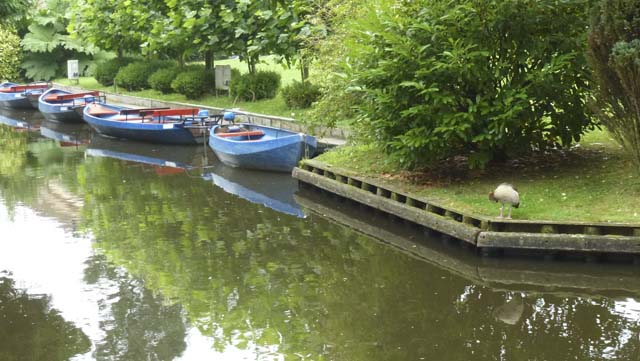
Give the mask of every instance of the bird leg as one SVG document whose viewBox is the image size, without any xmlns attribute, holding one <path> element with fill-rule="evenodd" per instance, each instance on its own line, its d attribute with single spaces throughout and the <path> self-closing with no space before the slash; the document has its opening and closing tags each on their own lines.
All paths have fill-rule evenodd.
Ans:
<svg viewBox="0 0 640 361">
<path fill-rule="evenodd" d="M 508 214 L 507 219 L 511 219 L 511 216 L 512 206 L 510 203 Z"/>
<path fill-rule="evenodd" d="M 501 203 L 500 214 L 498 218 L 503 218 L 503 215 L 504 203 Z"/>
</svg>

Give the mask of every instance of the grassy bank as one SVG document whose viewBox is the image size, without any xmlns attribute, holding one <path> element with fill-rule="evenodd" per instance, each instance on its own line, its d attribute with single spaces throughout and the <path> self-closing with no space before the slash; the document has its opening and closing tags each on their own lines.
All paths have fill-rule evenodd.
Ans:
<svg viewBox="0 0 640 361">
<path fill-rule="evenodd" d="M 558 150 L 509 161 L 503 164 L 493 165 L 482 171 L 470 171 L 461 164 L 457 165 L 452 161 L 436 170 L 416 172 L 399 171 L 381 152 L 370 146 L 350 146 L 323 154 L 318 159 L 327 163 L 398 185 L 409 191 L 460 210 L 488 216 L 498 216 L 499 205 L 488 200 L 487 196 L 499 183 L 510 182 L 518 188 L 521 198 L 520 208 L 513 211 L 513 219 L 640 223 L 640 176 L 629 159 L 605 131 L 596 130 L 586 135 L 581 143 L 568 150 Z"/>
<path fill-rule="evenodd" d="M 276 98 L 251 102 L 239 101 L 227 95 L 222 93 L 218 95 L 209 94 L 195 100 L 189 99 L 182 95 L 178 94 L 163 94 L 158 91 L 149 89 L 140 91 L 128 91 L 122 88 L 107 87 L 100 84 L 92 77 L 83 77 L 79 79 L 79 86 L 86 89 L 103 91 L 174 102 L 194 103 L 208 106 L 228 109 L 233 108 L 239 108 L 242 110 L 256 113 L 295 118 L 301 118 L 304 114 L 306 110 L 292 110 L 287 107 L 280 93 Z M 281 86 L 285 86 L 301 78 L 298 69 L 290 69 L 278 64 L 271 58 L 265 58 L 262 63 L 258 65 L 258 70 L 274 70 L 281 74 Z M 242 72 L 247 72 L 247 68 L 246 64 L 241 62 L 237 59 L 226 59 L 228 60 L 216 61 L 216 65 L 230 65 L 234 68 L 238 69 Z M 53 79 L 53 82 L 65 85 L 77 85 L 65 78 Z"/>
</svg>

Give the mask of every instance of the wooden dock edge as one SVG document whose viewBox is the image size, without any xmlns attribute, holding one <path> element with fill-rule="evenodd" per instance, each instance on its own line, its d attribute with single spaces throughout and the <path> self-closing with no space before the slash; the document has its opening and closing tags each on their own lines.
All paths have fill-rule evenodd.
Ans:
<svg viewBox="0 0 640 361">
<path fill-rule="evenodd" d="M 424 197 L 417 197 L 396 189 L 392 186 L 333 167 L 315 160 L 304 160 L 301 165 L 293 170 L 292 176 L 301 182 L 351 200 L 458 239 L 483 250 L 500 249 L 511 249 L 527 251 L 568 252 L 626 254 L 635 255 L 640 254 L 640 225 L 632 224 L 608 223 L 569 222 L 494 220 L 487 217 L 461 212 Z"/>
<path fill-rule="evenodd" d="M 597 295 L 618 295 L 623 294 L 640 295 L 640 282 L 635 267 L 592 267 L 591 262 L 573 263 L 569 266 L 546 262 L 544 267 L 539 267 L 539 263 L 532 263 L 522 259 L 507 260 L 498 258 L 477 258 L 474 253 L 456 252 L 441 246 L 442 242 L 431 243 L 437 239 L 430 239 L 426 242 L 412 238 L 414 235 L 398 234 L 385 228 L 386 221 L 376 217 L 377 222 L 371 222 L 370 212 L 366 215 L 356 216 L 331 205 L 332 200 L 324 199 L 323 194 L 303 190 L 294 196 L 297 203 L 314 213 L 321 215 L 350 228 L 411 257 L 427 262 L 438 268 L 458 276 L 476 284 L 502 291 L 533 292 L 541 292 L 563 296 L 569 294 L 590 297 Z"/>
</svg>

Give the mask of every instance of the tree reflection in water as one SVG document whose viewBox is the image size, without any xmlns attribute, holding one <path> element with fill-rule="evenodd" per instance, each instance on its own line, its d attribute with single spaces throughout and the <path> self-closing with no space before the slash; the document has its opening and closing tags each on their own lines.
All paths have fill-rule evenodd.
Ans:
<svg viewBox="0 0 640 361">
<path fill-rule="evenodd" d="M 466 278 L 453 271 L 459 266 L 477 274 L 485 270 L 481 261 L 450 260 L 450 268 L 435 266 L 314 213 L 303 220 L 242 200 L 219 189 L 206 180 L 185 173 L 159 177 L 152 167 L 108 158 L 92 158 L 60 150 L 43 141 L 16 146 L 16 154 L 7 155 L 8 163 L 21 168 L 19 172 L 5 170 L 0 176 L 0 195 L 9 209 L 15 203 L 33 207 L 42 186 L 54 182 L 82 200 L 77 228 L 94 239 L 97 255 L 88 260 L 84 276 L 87 286 L 111 285 L 100 302 L 103 338 L 94 340 L 97 360 L 172 360 L 189 351 L 188 337 L 191 325 L 210 338 L 213 350 L 221 352 L 235 348 L 248 351 L 257 359 L 368 360 L 633 360 L 639 355 L 638 331 L 640 292 L 631 287 L 615 294 L 568 287 L 526 286 L 516 281 L 497 285 Z M 502 269 L 488 270 L 498 275 Z M 76 351 L 70 344 L 68 352 Z"/>
<path fill-rule="evenodd" d="M 41 295 L 29 295 L 26 291 L 16 288 L 14 281 L 9 276 L 0 274 L 0 360 L 7 361 L 66 361 L 75 355 L 84 353 L 90 350 L 91 343 L 87 336 L 77 327 L 71 323 L 64 320 L 57 310 L 51 308 L 49 296 Z"/>
<path fill-rule="evenodd" d="M 101 312 L 103 316 L 100 325 L 106 336 L 97 343 L 95 356 L 97 360 L 172 360 L 181 354 L 185 349 L 185 327 L 180 304 L 163 304 L 163 298 L 145 287 L 140 280 L 133 279 L 123 270 L 108 264 L 104 256 L 96 255 L 89 259 L 85 271 L 85 280 L 89 285 L 100 284 L 112 284 L 111 293 L 107 295 L 100 305 Z"/>
</svg>

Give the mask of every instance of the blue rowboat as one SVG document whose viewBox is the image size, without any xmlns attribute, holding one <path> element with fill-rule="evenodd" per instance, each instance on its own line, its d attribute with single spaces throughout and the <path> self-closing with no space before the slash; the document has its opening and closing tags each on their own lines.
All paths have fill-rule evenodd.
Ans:
<svg viewBox="0 0 640 361">
<path fill-rule="evenodd" d="M 82 108 L 90 103 L 106 101 L 103 93 L 96 91 L 72 93 L 67 91 L 55 88 L 52 88 L 47 90 L 39 96 L 38 103 L 38 108 L 47 120 L 69 123 L 77 123 L 82 122 Z"/>
<path fill-rule="evenodd" d="M 201 144 L 205 142 L 210 128 L 213 122 L 209 117 L 207 111 L 201 111 L 197 108 L 172 109 L 162 108 L 155 108 L 135 109 L 102 103 L 93 103 L 84 107 L 83 114 L 83 119 L 99 133 L 104 136 L 148 142 L 168 144 Z"/>
<path fill-rule="evenodd" d="M 37 98 L 43 92 L 51 86 L 47 83 L 33 83 L 24 85 L 8 82 L 0 83 L 0 107 L 18 109 L 29 109 L 33 108 L 37 109 Z M 36 99 L 34 107 L 33 103 L 33 99 Z"/>
<path fill-rule="evenodd" d="M 209 145 L 220 160 L 227 165 L 236 167 L 271 171 L 290 172 L 303 157 L 311 157 L 315 154 L 317 147 L 317 142 L 315 137 L 301 133 L 270 127 L 246 123 L 235 125 L 217 125 L 211 128 L 209 139 Z"/>
</svg>

